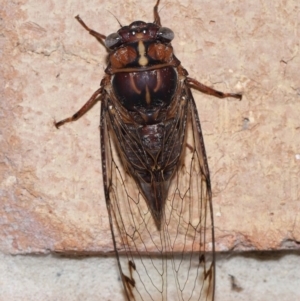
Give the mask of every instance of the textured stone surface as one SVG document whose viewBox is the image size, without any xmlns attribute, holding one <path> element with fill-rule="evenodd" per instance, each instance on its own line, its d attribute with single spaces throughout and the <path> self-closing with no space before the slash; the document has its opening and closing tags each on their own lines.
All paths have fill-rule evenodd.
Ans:
<svg viewBox="0 0 300 301">
<path fill-rule="evenodd" d="M 99 144 L 99 104 L 78 122 L 64 126 L 57 132 L 52 121 L 70 116 L 83 104 L 98 87 L 105 69 L 105 49 L 78 24 L 74 17 L 78 12 L 90 27 L 104 34 L 115 32 L 119 27 L 111 11 L 123 25 L 138 19 L 153 21 L 152 9 L 154 0 L 143 4 L 139 1 L 59 1 L 25 0 L 17 1 L 2 1 L 0 47 L 1 53 L 0 118 L 0 250 L 13 254 L 46 253 L 50 251 L 88 253 L 105 252 L 113 250 L 101 182 L 102 177 Z M 204 1 L 177 1 L 162 2 L 160 15 L 164 25 L 173 29 L 176 35 L 173 45 L 177 56 L 191 76 L 206 84 L 223 91 L 242 92 L 244 96 L 242 102 L 232 99 L 220 100 L 194 92 L 204 133 L 212 179 L 217 250 L 270 250 L 290 248 L 299 248 L 300 234 L 300 134 L 299 111 L 300 89 L 299 66 L 299 6 L 298 1 Z"/>
<path fill-rule="evenodd" d="M 0 279 L 1 285 L 0 300 L 11 301 L 55 301 L 59 300 L 70 301 L 125 301 L 122 292 L 122 285 L 117 270 L 115 258 L 110 257 L 68 258 L 53 256 L 13 256 L 0 254 Z M 300 276 L 299 261 L 299 255 L 293 254 L 285 256 L 270 252 L 264 255 L 260 254 L 241 256 L 234 256 L 226 254 L 217 257 L 216 301 L 287 301 L 299 299 L 299 280 Z"/>
</svg>

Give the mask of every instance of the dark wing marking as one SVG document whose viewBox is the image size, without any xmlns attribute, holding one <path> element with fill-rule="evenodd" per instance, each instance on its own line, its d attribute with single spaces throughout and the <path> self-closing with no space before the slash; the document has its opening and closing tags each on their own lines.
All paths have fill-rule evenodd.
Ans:
<svg viewBox="0 0 300 301">
<path fill-rule="evenodd" d="M 213 222 L 209 173 L 202 135 L 196 107 L 190 91 L 181 81 L 177 100 L 186 104 L 179 107 L 185 112 L 178 112 L 178 118 L 186 118 L 185 138 L 182 149 L 182 154 L 169 189 L 160 230 L 159 231 L 139 187 L 131 176 L 126 165 L 126 160 L 118 150 L 118 144 L 123 139 L 129 139 L 132 143 L 136 142 L 136 135 L 121 134 L 125 129 L 116 107 L 110 105 L 110 95 L 105 95 L 101 109 L 101 139 L 103 174 L 106 200 L 113 239 L 126 296 L 128 301 L 163 301 L 168 300 L 177 301 L 214 301 L 214 286 L 215 276 Z"/>
</svg>

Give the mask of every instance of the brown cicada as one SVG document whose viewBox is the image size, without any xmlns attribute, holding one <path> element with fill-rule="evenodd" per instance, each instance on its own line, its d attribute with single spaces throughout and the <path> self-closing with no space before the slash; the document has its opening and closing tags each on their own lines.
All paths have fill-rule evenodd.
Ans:
<svg viewBox="0 0 300 301">
<path fill-rule="evenodd" d="M 109 52 L 107 67 L 99 88 L 82 108 L 71 117 L 56 123 L 56 127 L 78 119 L 85 113 L 99 100 L 101 101 L 101 148 L 104 189 L 112 237 L 125 294 L 127 300 L 159 301 L 214 300 L 215 275 L 214 236 L 211 183 L 201 128 L 191 88 L 220 98 L 231 97 L 241 99 L 241 95 L 220 92 L 206 86 L 191 78 L 174 54 L 171 44 L 174 34 L 170 28 L 162 27 L 158 11 L 159 0 L 154 7 L 154 23 L 136 21 L 127 26 L 121 27 L 117 32 L 106 36 L 90 29 L 79 16 L 75 17 L 87 31 L 105 45 Z"/>
</svg>

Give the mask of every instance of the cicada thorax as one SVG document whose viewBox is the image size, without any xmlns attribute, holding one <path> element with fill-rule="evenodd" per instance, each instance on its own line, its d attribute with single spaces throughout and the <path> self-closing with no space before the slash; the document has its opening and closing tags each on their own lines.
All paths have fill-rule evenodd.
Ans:
<svg viewBox="0 0 300 301">
<path fill-rule="evenodd" d="M 154 24 L 138 21 L 118 31 L 118 35 L 126 42 L 113 49 L 109 56 L 109 63 L 106 72 L 110 78 L 109 89 L 110 93 L 107 108 L 114 108 L 110 111 L 118 147 L 118 151 L 124 165 L 140 187 L 158 229 L 160 229 L 163 216 L 164 206 L 168 193 L 170 182 L 180 158 L 185 129 L 186 113 L 185 89 L 182 88 L 185 71 L 180 65 L 180 61 L 174 56 L 172 45 L 158 34 L 161 27 Z"/>
</svg>

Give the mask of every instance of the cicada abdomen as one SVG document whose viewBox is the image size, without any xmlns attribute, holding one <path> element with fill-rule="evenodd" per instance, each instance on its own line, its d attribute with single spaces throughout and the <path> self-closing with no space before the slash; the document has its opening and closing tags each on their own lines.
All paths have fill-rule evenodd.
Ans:
<svg viewBox="0 0 300 301">
<path fill-rule="evenodd" d="M 171 29 L 161 26 L 158 10 L 158 0 L 154 8 L 154 23 L 135 21 L 107 37 L 90 29 L 77 15 L 77 19 L 90 34 L 103 41 L 109 51 L 108 64 L 100 87 L 76 114 L 55 124 L 58 127 L 67 122 L 76 120 L 80 117 L 99 100 L 101 101 L 101 148 L 104 189 L 111 231 L 126 298 L 131 301 L 198 300 L 214 300 L 215 274 L 214 243 L 214 233 L 211 186 L 207 161 L 201 128 L 195 103 L 190 88 L 222 98 L 227 97 L 241 98 L 241 94 L 222 93 L 206 86 L 189 77 L 188 74 L 174 54 L 171 44 L 174 34 Z"/>
</svg>

